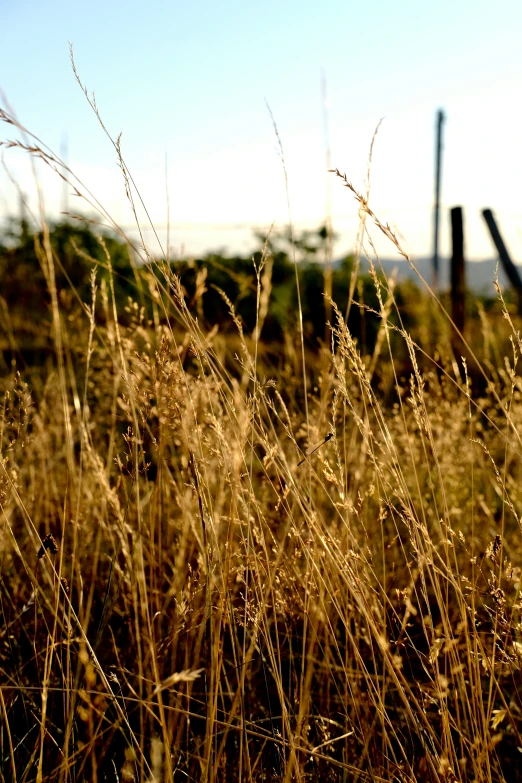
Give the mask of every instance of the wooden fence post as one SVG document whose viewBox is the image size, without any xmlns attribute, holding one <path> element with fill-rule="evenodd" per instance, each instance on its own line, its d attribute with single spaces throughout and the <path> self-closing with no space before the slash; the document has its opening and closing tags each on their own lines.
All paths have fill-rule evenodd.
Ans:
<svg viewBox="0 0 522 783">
<path fill-rule="evenodd" d="M 437 111 L 436 149 L 435 172 L 435 190 L 433 235 L 433 285 L 436 292 L 439 286 L 439 226 L 440 204 L 441 182 L 442 156 L 443 141 L 442 143 L 443 132 L 444 114 L 442 110 Z"/>
<path fill-rule="evenodd" d="M 505 245 L 494 216 L 491 209 L 483 209 L 482 213 L 489 230 L 500 260 L 507 276 L 515 292 L 518 302 L 518 311 L 522 316 L 522 281 L 518 270 L 511 258 Z"/>
<path fill-rule="evenodd" d="M 451 209 L 452 250 L 451 265 L 451 309 L 452 319 L 459 332 L 463 335 L 465 324 L 465 295 L 466 291 L 465 274 L 464 246 L 463 209 L 459 206 Z M 455 353 L 462 352 L 462 338 L 455 332 L 452 340 Z"/>
</svg>

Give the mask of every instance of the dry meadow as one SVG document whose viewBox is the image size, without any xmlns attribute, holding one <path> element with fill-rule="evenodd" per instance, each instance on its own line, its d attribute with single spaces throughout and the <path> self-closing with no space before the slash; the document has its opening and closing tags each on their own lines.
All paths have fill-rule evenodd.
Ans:
<svg viewBox="0 0 522 783">
<path fill-rule="evenodd" d="M 230 300 L 228 331 L 198 318 L 198 296 L 190 303 L 173 265 L 150 257 L 136 270 L 137 296 L 122 309 L 116 301 L 111 255 L 93 265 L 88 299 L 55 284 L 60 263 L 44 220 L 35 243 L 48 294 L 52 352 L 35 374 L 14 360 L 1 377 L 0 568 L 0 780 L 21 783 L 161 782 L 356 781 L 363 783 L 470 781 L 485 783 L 522 780 L 521 624 L 522 420 L 521 340 L 518 318 L 499 292 L 498 312 L 476 316 L 473 335 L 455 336 L 443 302 L 420 280 L 414 328 L 405 327 L 393 284 L 381 274 L 369 240 L 369 229 L 385 232 L 393 249 L 402 252 L 397 238 L 344 178 L 335 181 L 359 201 L 362 243 L 373 260 L 377 308 L 357 301 L 357 264 L 349 304 L 379 324 L 372 350 L 365 354 L 334 301 L 329 303 L 324 342 L 314 352 L 305 341 L 299 309 L 275 360 L 267 358 L 262 332 L 270 298 L 270 250 L 254 266 L 256 327 L 247 331 Z M 70 177 L 39 141 L 28 135 L 16 145 Z M 130 195 L 133 182 L 121 156 L 123 172 Z M 3 123 L 17 123 L 4 111 Z"/>
</svg>

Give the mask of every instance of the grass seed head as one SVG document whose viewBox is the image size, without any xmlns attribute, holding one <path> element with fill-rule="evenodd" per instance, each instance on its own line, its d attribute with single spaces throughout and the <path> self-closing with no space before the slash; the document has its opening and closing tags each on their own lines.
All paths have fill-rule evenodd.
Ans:
<svg viewBox="0 0 522 783">
<path fill-rule="evenodd" d="M 52 554 L 58 554 L 58 547 L 55 539 L 52 534 L 48 534 L 42 541 L 42 545 L 38 551 L 37 555 L 39 560 L 44 557 L 45 551 L 49 551 Z"/>
</svg>

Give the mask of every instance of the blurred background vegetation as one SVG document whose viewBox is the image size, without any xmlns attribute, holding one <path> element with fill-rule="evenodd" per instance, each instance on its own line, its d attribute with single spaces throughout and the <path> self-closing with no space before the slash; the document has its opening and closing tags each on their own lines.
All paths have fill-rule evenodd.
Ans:
<svg viewBox="0 0 522 783">
<path fill-rule="evenodd" d="M 70 339 L 74 344 L 74 333 L 83 334 L 81 320 L 91 302 L 91 272 L 96 270 L 96 285 L 107 291 L 112 284 L 119 319 L 125 324 L 132 315 L 131 302 L 139 302 L 143 318 L 151 325 L 169 318 L 169 312 L 157 311 L 154 317 L 149 276 L 165 281 L 165 264 L 179 276 L 187 307 L 204 329 L 226 340 L 229 357 L 240 326 L 246 338 L 259 337 L 260 356 L 268 368 L 277 368 L 283 357 L 295 350 L 299 308 L 294 259 L 297 264 L 306 350 L 312 355 L 329 348 L 332 309 L 325 294 L 329 231 L 325 225 L 292 237 L 288 228 L 270 231 L 269 237 L 255 235 L 256 250 L 250 256 L 228 256 L 224 251 L 207 254 L 200 258 L 186 258 L 166 261 L 160 258 L 142 263 L 139 251 L 122 237 L 104 231 L 87 220 L 51 223 L 47 237 L 53 252 L 60 311 L 67 321 Z M 348 314 L 347 325 L 367 363 L 371 362 L 381 326 L 378 288 L 384 303 L 394 298 L 396 306 L 389 308 L 388 320 L 395 361 L 402 375 L 412 370 L 405 344 L 392 329 L 406 329 L 428 354 L 438 354 L 443 364 L 460 359 L 461 349 L 452 342 L 450 326 L 427 292 L 410 280 L 393 281 L 382 274 L 376 261 L 376 280 L 354 267 L 356 260 L 352 254 L 331 263 L 331 297 L 343 315 Z M 11 220 L 0 235 L 0 359 L 2 375 L 10 372 L 15 363 L 19 370 L 35 368 L 54 360 L 51 305 L 44 250 L 46 238 L 42 232 L 33 232 L 26 220 Z M 467 297 L 467 338 L 474 351 L 486 356 L 503 353 L 497 342 L 510 339 L 499 302 L 493 297 Z M 389 388 L 393 380 L 380 363 L 375 369 L 376 379 Z M 97 318 L 103 320 L 109 297 L 100 297 L 97 306 Z M 514 311 L 509 290 L 506 294 L 506 305 Z M 447 294 L 440 294 L 441 302 L 450 309 Z M 486 326 L 489 315 L 495 319 L 495 329 Z M 259 309 L 259 336 L 256 331 L 256 310 Z"/>
</svg>

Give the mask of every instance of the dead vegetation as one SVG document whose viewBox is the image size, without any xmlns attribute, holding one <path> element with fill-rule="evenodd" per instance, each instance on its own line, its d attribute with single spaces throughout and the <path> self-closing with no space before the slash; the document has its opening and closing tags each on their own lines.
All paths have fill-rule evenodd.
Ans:
<svg viewBox="0 0 522 783">
<path fill-rule="evenodd" d="M 144 277 L 153 317 L 138 303 L 129 303 L 124 323 L 120 320 L 111 276 L 100 284 L 93 268 L 91 294 L 79 319 L 65 318 L 55 283 L 55 257 L 45 237 L 39 249 L 50 297 L 55 359 L 34 389 L 16 370 L 2 381 L 0 498 L 1 502 L 0 773 L 3 781 L 205 781 L 478 781 L 518 781 L 522 748 L 520 585 L 522 380 L 519 374 L 520 336 L 507 313 L 512 352 L 505 357 L 484 314 L 485 361 L 469 349 L 465 360 L 451 353 L 451 341 L 442 336 L 435 354 L 428 357 L 402 326 L 392 286 L 375 271 L 380 329 L 373 356 L 364 356 L 333 301 L 330 348 L 313 369 L 317 387 L 307 381 L 312 368 L 299 365 L 300 334 L 290 335 L 281 373 L 270 378 L 257 357 L 269 287 L 263 287 L 263 268 L 256 270 L 258 323 L 250 337 L 229 305 L 238 328 L 237 355 L 230 358 L 217 330 L 208 335 L 192 314 L 178 279 L 167 264 L 151 264 Z M 396 340 L 402 341 L 413 372 L 401 378 L 394 356 Z M 397 239 L 358 195 L 360 209 L 398 246 Z M 385 403 L 375 371 L 391 379 Z M 441 310 L 433 294 L 423 294 L 426 309 Z M 468 368 L 483 378 L 483 390 L 475 391 Z M 41 155 L 37 142 L 24 145 L 30 154 Z"/>
</svg>

